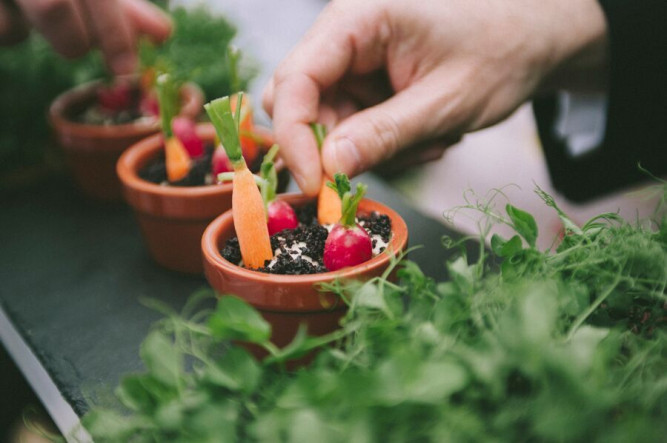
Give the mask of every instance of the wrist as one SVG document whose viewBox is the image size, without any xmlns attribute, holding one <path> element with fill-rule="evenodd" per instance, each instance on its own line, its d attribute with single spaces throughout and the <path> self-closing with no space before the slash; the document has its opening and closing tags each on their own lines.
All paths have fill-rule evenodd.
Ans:
<svg viewBox="0 0 667 443">
<path fill-rule="evenodd" d="M 566 23 L 566 26 L 558 25 L 555 36 L 554 63 L 552 69 L 540 84 L 538 92 L 550 92 L 554 90 L 563 89 L 578 91 L 600 91 L 606 89 L 608 77 L 609 49 L 607 21 L 601 6 L 597 0 L 576 0 L 567 2 L 559 2 L 560 16 L 559 23 Z"/>
</svg>

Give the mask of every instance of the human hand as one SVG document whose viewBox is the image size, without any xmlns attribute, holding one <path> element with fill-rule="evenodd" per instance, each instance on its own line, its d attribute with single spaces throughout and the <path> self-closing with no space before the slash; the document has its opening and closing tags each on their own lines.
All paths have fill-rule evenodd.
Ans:
<svg viewBox="0 0 667 443">
<path fill-rule="evenodd" d="M 28 26 L 32 26 L 47 39 L 58 53 L 69 58 L 81 56 L 96 46 L 101 50 L 108 68 L 115 74 L 126 74 L 134 71 L 137 61 L 137 40 L 140 35 L 146 35 L 155 41 L 161 41 L 167 38 L 171 31 L 171 24 L 169 19 L 158 7 L 144 0 L 14 0 L 14 3 L 0 0 L 0 43 L 5 44 L 13 43 L 26 36 Z"/>
<path fill-rule="evenodd" d="M 284 159 L 302 190 L 311 196 L 320 188 L 322 164 L 328 175 L 341 171 L 353 176 L 410 145 L 433 146 L 433 142 L 440 142 L 441 149 L 465 133 L 495 124 L 508 116 L 541 87 L 563 84 L 563 79 L 587 77 L 581 73 L 601 72 L 606 60 L 606 25 L 603 13 L 596 0 L 492 0 L 472 2 L 468 0 L 416 2 L 409 0 L 337 0 L 328 4 L 309 32 L 278 67 L 265 91 L 264 107 L 273 118 L 275 135 Z M 308 123 L 317 121 L 333 128 L 325 140 L 320 157 Z"/>
</svg>

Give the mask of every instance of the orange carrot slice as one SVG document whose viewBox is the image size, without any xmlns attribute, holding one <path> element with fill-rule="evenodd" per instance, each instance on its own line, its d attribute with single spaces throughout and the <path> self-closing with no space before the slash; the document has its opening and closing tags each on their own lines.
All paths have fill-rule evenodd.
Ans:
<svg viewBox="0 0 667 443">
<path fill-rule="evenodd" d="M 327 186 L 327 183 L 333 181 L 326 176 L 323 176 L 322 184 L 318 196 L 318 206 L 317 213 L 319 224 L 336 224 L 341 219 L 342 213 L 342 209 L 341 200 L 336 191 Z"/>
<path fill-rule="evenodd" d="M 179 139 L 175 137 L 166 138 L 165 145 L 165 151 L 167 174 L 169 182 L 176 182 L 186 177 L 190 171 L 191 165 L 191 160 L 185 148 Z"/>
<path fill-rule="evenodd" d="M 317 210 L 318 222 L 321 224 L 336 224 L 341 219 L 342 213 L 342 207 L 341 200 L 336 191 L 326 185 L 333 180 L 324 174 L 318 196 L 318 212 Z M 311 125 L 317 144 L 320 151 L 326 134 L 326 128 L 323 124 L 313 123 Z"/>
<path fill-rule="evenodd" d="M 260 241 L 259 239 L 269 239 L 268 227 L 262 197 L 253 175 L 248 168 L 235 171 L 233 183 L 232 204 L 232 211 L 235 228 L 244 264 L 247 268 L 259 268 L 265 265 L 266 260 L 271 260 L 273 256 L 270 241 Z"/>
</svg>

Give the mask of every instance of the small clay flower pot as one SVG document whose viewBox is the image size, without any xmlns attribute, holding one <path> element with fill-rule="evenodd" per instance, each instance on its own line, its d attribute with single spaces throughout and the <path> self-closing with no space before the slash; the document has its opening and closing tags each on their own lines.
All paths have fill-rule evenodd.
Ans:
<svg viewBox="0 0 667 443">
<path fill-rule="evenodd" d="M 133 145 L 122 154 L 117 164 L 117 172 L 123 187 L 125 199 L 134 210 L 147 247 L 152 257 L 161 265 L 172 270 L 193 274 L 202 273 L 201 238 L 206 227 L 215 218 L 231 208 L 232 183 L 187 187 L 159 185 L 140 178 L 139 172 L 163 151 L 163 138 L 161 134 L 156 134 Z M 197 133 L 206 142 L 213 142 L 215 138 L 215 130 L 209 123 L 197 125 Z M 272 136 L 268 130 L 261 128 L 255 128 L 264 141 L 263 148 L 268 148 L 272 142 Z M 285 164 L 279 159 L 275 164 L 280 176 Z M 286 183 L 282 181 L 279 185 L 284 187 Z"/>
<path fill-rule="evenodd" d="M 318 289 L 321 283 L 329 283 L 337 279 L 355 279 L 366 280 L 381 275 L 389 266 L 393 257 L 406 249 L 408 241 L 407 227 L 400 215 L 390 208 L 378 202 L 365 199 L 360 202 L 357 214 L 366 215 L 376 211 L 390 217 L 392 225 L 392 236 L 386 250 L 365 263 L 337 271 L 308 275 L 280 275 L 264 273 L 243 268 L 223 258 L 220 251 L 228 239 L 236 235 L 231 211 L 226 212 L 214 220 L 207 228 L 202 238 L 202 249 L 205 275 L 211 286 L 220 294 L 233 294 L 239 296 L 257 309 L 272 326 L 272 342 L 280 348 L 292 341 L 300 324 L 304 322 L 310 335 L 317 336 L 331 332 L 339 327 L 339 321 L 346 311 L 346 304 L 335 294 L 322 292 Z M 313 199 L 300 194 L 288 194 L 278 196 L 295 207 L 303 206 Z M 254 354 L 261 358 L 262 353 L 251 347 Z"/>
<path fill-rule="evenodd" d="M 49 111 L 49 119 L 57 142 L 63 150 L 66 162 L 73 176 L 75 182 L 85 195 L 99 201 L 122 201 L 122 193 L 120 183 L 116 174 L 116 164 L 123 151 L 135 143 L 160 131 L 158 118 L 141 119 L 131 123 L 115 125 L 95 125 L 75 121 L 71 118 L 95 101 L 97 89 L 102 85 L 102 81 L 95 81 L 71 89 L 63 93 L 52 102 Z M 201 111 L 205 99 L 200 87 L 192 83 L 187 83 L 181 88 L 182 104 L 181 114 L 195 118 Z"/>
</svg>

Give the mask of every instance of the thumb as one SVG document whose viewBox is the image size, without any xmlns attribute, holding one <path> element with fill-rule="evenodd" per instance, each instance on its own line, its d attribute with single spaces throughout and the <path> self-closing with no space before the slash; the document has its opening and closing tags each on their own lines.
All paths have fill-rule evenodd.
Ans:
<svg viewBox="0 0 667 443">
<path fill-rule="evenodd" d="M 343 172 L 351 176 L 357 175 L 393 155 L 398 151 L 423 141 L 438 138 L 450 131 L 454 126 L 453 105 L 447 106 L 447 93 L 435 85 L 424 83 L 412 85 L 382 103 L 359 112 L 342 121 L 326 138 L 322 151 L 323 166 L 328 175 L 332 176 L 337 172 Z"/>
</svg>

